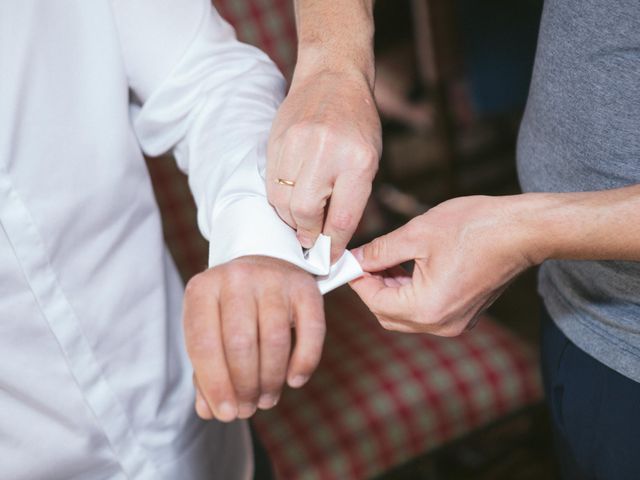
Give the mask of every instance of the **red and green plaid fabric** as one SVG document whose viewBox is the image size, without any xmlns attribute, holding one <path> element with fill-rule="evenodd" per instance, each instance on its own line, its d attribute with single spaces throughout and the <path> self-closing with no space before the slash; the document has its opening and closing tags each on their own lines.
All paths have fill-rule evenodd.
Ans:
<svg viewBox="0 0 640 480">
<path fill-rule="evenodd" d="M 293 5 L 293 0 L 214 0 L 213 3 L 223 17 L 233 25 L 237 32 L 238 38 L 242 41 L 256 46 L 266 52 L 278 66 L 287 78 L 291 77 L 295 63 L 297 43 Z"/>
<path fill-rule="evenodd" d="M 280 480 L 342 480 L 371 478 L 539 400 L 541 392 L 536 359 L 531 348 L 488 317 L 483 318 L 474 330 L 456 338 L 441 338 L 428 335 L 414 335 L 389 332 L 383 329 L 354 294 L 344 286 L 326 297 L 327 337 L 320 366 L 308 384 L 298 390 L 286 390 L 276 408 L 256 414 L 254 424 L 272 459 Z"/>
</svg>

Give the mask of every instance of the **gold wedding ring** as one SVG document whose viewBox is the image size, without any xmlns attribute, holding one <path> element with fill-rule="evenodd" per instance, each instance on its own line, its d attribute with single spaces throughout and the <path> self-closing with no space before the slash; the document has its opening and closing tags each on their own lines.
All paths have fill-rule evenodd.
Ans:
<svg viewBox="0 0 640 480">
<path fill-rule="evenodd" d="M 276 183 L 282 185 L 291 186 L 291 187 L 295 186 L 295 181 L 288 180 L 280 178 L 279 177 L 276 181 Z"/>
</svg>

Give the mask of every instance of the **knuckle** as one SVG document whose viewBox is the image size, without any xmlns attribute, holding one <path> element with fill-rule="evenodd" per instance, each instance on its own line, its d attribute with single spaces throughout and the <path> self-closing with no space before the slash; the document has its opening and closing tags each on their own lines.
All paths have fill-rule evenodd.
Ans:
<svg viewBox="0 0 640 480">
<path fill-rule="evenodd" d="M 290 294 L 290 301 L 295 302 L 297 296 L 303 296 L 312 304 L 315 311 L 323 312 L 323 299 L 318 289 L 315 277 L 304 270 L 296 266 L 294 266 L 296 274 L 296 281 L 291 290 Z"/>
<path fill-rule="evenodd" d="M 382 237 L 377 237 L 364 248 L 367 250 L 365 256 L 373 260 L 380 260 L 384 258 L 386 250 L 386 240 Z"/>
<path fill-rule="evenodd" d="M 309 140 L 313 140 L 316 142 L 322 142 L 333 133 L 333 129 L 324 123 L 313 120 L 301 120 L 290 126 L 284 134 L 284 143 L 292 145 L 302 145 L 307 144 Z"/>
<path fill-rule="evenodd" d="M 367 143 L 365 143 L 358 146 L 357 149 L 359 153 L 354 159 L 357 168 L 362 171 L 369 173 L 374 173 L 377 171 L 379 162 L 379 154 L 377 149 L 373 146 Z"/>
<path fill-rule="evenodd" d="M 345 210 L 341 210 L 334 213 L 332 217 L 332 227 L 336 230 L 340 232 L 349 232 L 355 228 L 355 218 L 353 214 L 349 211 Z"/>
<path fill-rule="evenodd" d="M 224 282 L 232 287 L 237 286 L 241 286 L 245 285 L 246 281 L 252 276 L 252 268 L 250 265 L 240 262 L 235 262 L 231 265 L 228 265 L 224 272 Z"/>
<path fill-rule="evenodd" d="M 316 202 L 312 200 L 305 199 L 303 200 L 298 200 L 291 205 L 291 210 L 294 216 L 294 217 L 302 219 L 312 219 L 316 217 L 323 207 Z"/>
<path fill-rule="evenodd" d="M 200 273 L 193 276 L 187 283 L 185 287 L 185 297 L 190 298 L 198 296 L 204 292 L 210 284 L 210 280 L 204 273 Z"/>
<path fill-rule="evenodd" d="M 285 142 L 289 141 L 293 141 L 298 139 L 304 136 L 309 132 L 310 128 L 310 122 L 302 120 L 304 121 L 299 121 L 289 126 L 284 134 L 284 138 Z"/>
<path fill-rule="evenodd" d="M 226 347 L 230 354 L 243 354 L 252 349 L 254 345 L 254 339 L 252 335 L 246 333 L 240 332 L 235 332 L 230 335 L 226 343 Z"/>
<path fill-rule="evenodd" d="M 267 346 L 272 349 L 281 349 L 288 348 L 290 344 L 290 340 L 291 334 L 288 329 L 276 329 L 267 332 L 264 336 L 264 340 Z"/>
</svg>

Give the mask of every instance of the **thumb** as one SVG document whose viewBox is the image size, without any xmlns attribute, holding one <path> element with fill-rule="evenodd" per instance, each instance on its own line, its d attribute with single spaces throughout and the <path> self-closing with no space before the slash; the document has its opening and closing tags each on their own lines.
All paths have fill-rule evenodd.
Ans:
<svg viewBox="0 0 640 480">
<path fill-rule="evenodd" d="M 364 270 L 370 272 L 378 272 L 400 264 L 407 261 L 412 260 L 420 256 L 420 247 L 423 242 L 420 238 L 419 232 L 414 222 L 410 222 L 396 230 L 375 239 L 369 243 L 355 249 L 352 252 L 361 265 Z"/>
</svg>

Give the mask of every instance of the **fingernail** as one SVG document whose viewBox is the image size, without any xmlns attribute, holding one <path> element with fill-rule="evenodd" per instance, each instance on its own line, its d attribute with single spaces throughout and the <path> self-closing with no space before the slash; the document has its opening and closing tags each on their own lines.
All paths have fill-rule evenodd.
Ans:
<svg viewBox="0 0 640 480">
<path fill-rule="evenodd" d="M 299 233 L 298 232 L 297 237 L 301 245 L 305 248 L 311 248 L 313 245 L 311 238 L 304 234 Z"/>
<path fill-rule="evenodd" d="M 197 394 L 196 399 L 196 406 L 195 404 L 196 411 L 200 417 L 206 419 L 211 419 L 212 415 L 211 411 L 208 405 L 204 399 L 200 394 Z"/>
<path fill-rule="evenodd" d="M 352 250 L 351 251 L 351 252 L 358 261 L 358 262 L 362 263 L 364 259 L 363 250 L 363 248 L 362 247 L 358 247 Z"/>
<path fill-rule="evenodd" d="M 237 415 L 237 411 L 234 405 L 229 402 L 223 402 L 217 406 L 216 418 L 223 422 L 227 422 L 231 421 L 235 419 Z"/>
<path fill-rule="evenodd" d="M 264 394 L 260 396 L 258 404 L 258 408 L 263 409 L 269 409 L 273 407 L 277 404 L 278 400 L 278 397 L 272 394 Z"/>
<path fill-rule="evenodd" d="M 293 388 L 298 388 L 304 385 L 307 381 L 309 377 L 302 375 L 298 375 L 294 377 L 289 381 L 289 385 Z"/>
<path fill-rule="evenodd" d="M 243 403 L 239 405 L 238 412 L 238 417 L 242 419 L 244 419 L 248 418 L 254 414 L 257 408 L 255 404 L 249 403 Z"/>
</svg>

